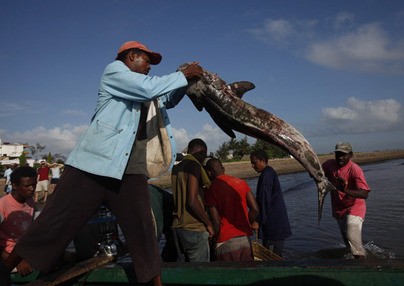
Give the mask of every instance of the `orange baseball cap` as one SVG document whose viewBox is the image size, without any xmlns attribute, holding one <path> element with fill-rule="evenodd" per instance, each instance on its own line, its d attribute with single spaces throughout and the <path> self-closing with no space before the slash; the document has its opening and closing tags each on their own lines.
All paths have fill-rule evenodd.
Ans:
<svg viewBox="0 0 404 286">
<path fill-rule="evenodd" d="M 129 49 L 131 49 L 135 48 L 143 51 L 149 55 L 150 60 L 150 64 L 155 65 L 159 64 L 161 62 L 162 56 L 158 53 L 150 51 L 145 45 L 139 42 L 135 41 L 127 41 L 129 42 L 125 42 L 119 49 L 117 54 L 119 55 L 120 53 Z"/>
</svg>

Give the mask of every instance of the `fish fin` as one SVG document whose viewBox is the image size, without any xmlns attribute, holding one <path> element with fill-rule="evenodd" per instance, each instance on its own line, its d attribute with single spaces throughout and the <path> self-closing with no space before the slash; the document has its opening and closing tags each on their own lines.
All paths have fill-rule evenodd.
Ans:
<svg viewBox="0 0 404 286">
<path fill-rule="evenodd" d="M 225 132 L 228 136 L 232 138 L 236 138 L 236 136 L 232 129 L 224 124 L 223 121 L 222 121 L 215 117 L 211 115 L 211 117 L 213 120 L 223 132 Z"/>
<path fill-rule="evenodd" d="M 198 111 L 202 111 L 204 107 L 203 102 L 202 102 L 195 97 L 193 96 L 188 95 L 188 96 Z"/>
<path fill-rule="evenodd" d="M 242 97 L 246 92 L 255 88 L 255 86 L 253 83 L 246 81 L 238 81 L 240 82 L 235 82 L 228 85 L 233 92 L 234 92 L 237 97 L 242 98 Z"/>
</svg>

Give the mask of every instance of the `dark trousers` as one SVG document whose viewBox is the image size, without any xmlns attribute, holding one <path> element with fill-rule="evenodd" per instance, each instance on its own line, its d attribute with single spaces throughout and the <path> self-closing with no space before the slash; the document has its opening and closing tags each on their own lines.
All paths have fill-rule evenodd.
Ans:
<svg viewBox="0 0 404 286">
<path fill-rule="evenodd" d="M 264 246 L 268 249 L 270 250 L 279 256 L 282 257 L 283 250 L 284 246 L 284 240 L 279 240 L 275 241 L 263 239 L 262 241 Z"/>
<path fill-rule="evenodd" d="M 68 245 L 83 226 L 97 210 L 100 203 L 105 203 L 116 217 L 125 239 L 128 250 L 132 258 L 136 277 L 138 282 L 147 282 L 161 273 L 161 259 L 158 244 L 154 232 L 151 213 L 149 194 L 146 175 L 126 175 L 120 180 L 95 175 L 84 172 L 70 166 L 66 166 L 51 200 L 47 203 L 44 209 L 24 236 L 20 238 L 14 249 L 15 253 L 30 263 L 34 269 L 48 273 L 56 263 Z"/>
</svg>

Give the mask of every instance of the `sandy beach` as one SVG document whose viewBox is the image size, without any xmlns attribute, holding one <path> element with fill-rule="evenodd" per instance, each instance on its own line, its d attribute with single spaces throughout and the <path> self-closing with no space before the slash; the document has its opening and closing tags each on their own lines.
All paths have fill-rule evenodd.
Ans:
<svg viewBox="0 0 404 286">
<path fill-rule="evenodd" d="M 395 159 L 399 159 L 404 158 L 404 150 L 399 150 L 395 151 L 384 151 L 372 152 L 354 153 L 353 161 L 361 165 Z M 259 174 L 252 169 L 249 161 L 241 161 L 237 162 L 224 163 L 226 173 L 243 179 L 257 177 Z M 293 173 L 305 171 L 303 167 L 298 161 L 293 158 L 288 158 L 284 159 L 270 159 L 269 163 L 279 175 L 282 174 Z M 171 173 L 167 173 L 164 175 L 150 182 L 162 188 L 167 188 L 171 187 L 170 177 Z M 334 153 L 331 154 L 318 156 L 321 163 L 329 159 L 334 157 Z M 5 179 L 0 179 L 0 197 L 4 195 L 4 185 Z"/>
<path fill-rule="evenodd" d="M 396 151 L 386 151 L 372 152 L 354 153 L 352 160 L 360 165 L 389 160 L 404 158 L 404 150 L 398 150 Z M 253 170 L 249 161 L 240 161 L 236 162 L 224 163 L 225 172 L 230 175 L 245 179 L 256 177 L 260 175 Z M 293 158 L 288 158 L 284 159 L 270 159 L 269 163 L 279 175 L 284 174 L 300 172 L 305 171 L 304 167 L 299 162 Z M 170 187 L 170 173 L 168 173 L 155 180 L 151 181 L 154 184 L 164 188 Z M 334 153 L 318 156 L 321 163 L 331 158 L 334 158 Z"/>
</svg>

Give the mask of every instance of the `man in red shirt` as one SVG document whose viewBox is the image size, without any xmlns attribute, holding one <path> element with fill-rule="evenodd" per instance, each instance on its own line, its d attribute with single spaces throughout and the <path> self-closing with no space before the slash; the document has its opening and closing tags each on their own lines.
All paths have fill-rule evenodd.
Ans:
<svg viewBox="0 0 404 286">
<path fill-rule="evenodd" d="M 49 175 L 50 169 L 48 165 L 47 165 L 45 161 L 41 161 L 40 166 L 37 171 L 38 175 L 38 180 L 35 191 L 35 200 L 34 198 L 35 203 L 38 203 L 39 196 L 39 192 L 44 192 L 44 197 L 43 202 L 46 203 L 48 191 L 49 181 Z"/>
<path fill-rule="evenodd" d="M 367 184 L 363 171 L 357 164 L 351 161 L 353 155 L 352 146 L 346 142 L 340 142 L 335 147 L 335 159 L 330 159 L 323 163 L 323 167 L 325 174 L 329 180 L 338 190 L 331 192 L 331 199 L 333 216 L 337 221 L 343 238 L 346 245 L 350 250 L 352 254 L 355 258 L 366 258 L 366 252 L 362 244 L 362 226 L 366 212 L 366 205 L 365 200 L 370 192 L 370 188 Z"/>
<path fill-rule="evenodd" d="M 252 229 L 256 218 L 258 214 L 258 206 L 253 194 L 245 181 L 225 174 L 223 165 L 219 159 L 213 158 L 207 162 L 206 167 L 207 173 L 213 181 L 205 194 L 205 205 L 209 210 L 216 235 L 216 259 L 219 261 L 253 261 L 253 257 L 251 245 L 249 238 L 252 234 Z"/>
</svg>

